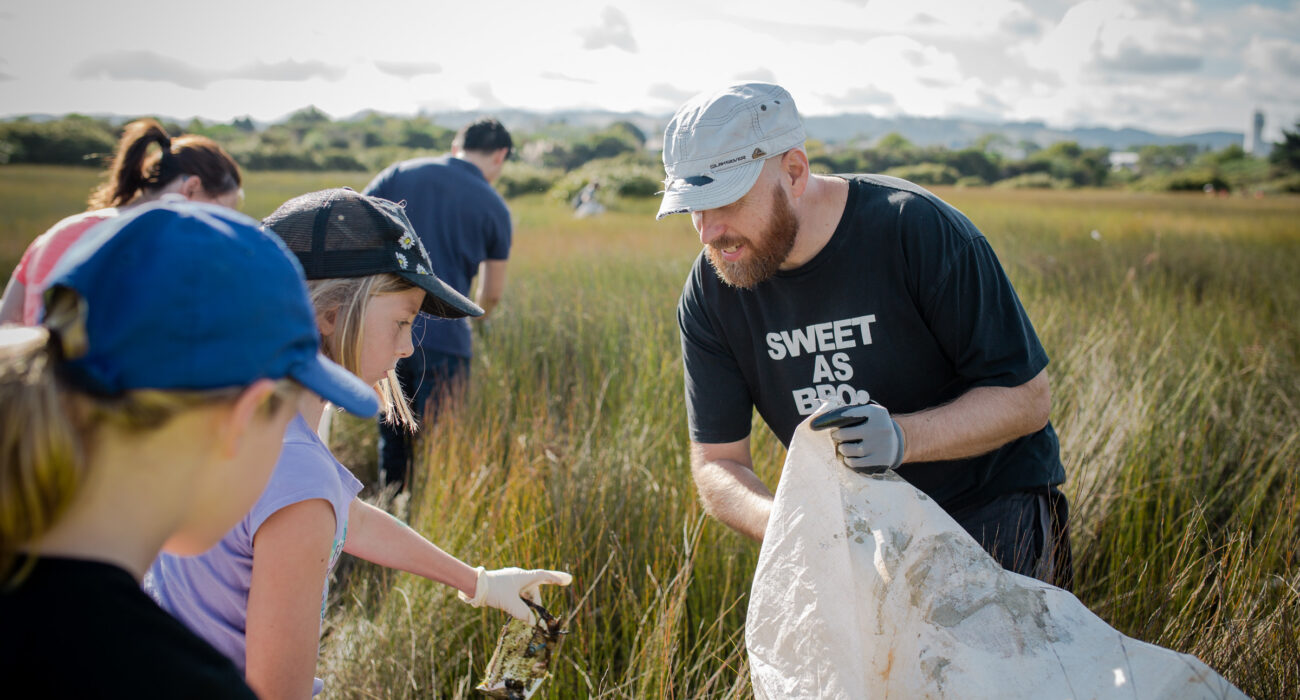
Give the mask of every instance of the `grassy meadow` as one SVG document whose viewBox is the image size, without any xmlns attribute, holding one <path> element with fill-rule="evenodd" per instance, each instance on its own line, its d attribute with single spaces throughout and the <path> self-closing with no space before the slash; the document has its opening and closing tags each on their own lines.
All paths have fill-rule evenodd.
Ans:
<svg viewBox="0 0 1300 700">
<path fill-rule="evenodd" d="M 944 188 L 936 192 L 971 216 L 997 250 L 1052 360 L 1053 413 L 1069 481 L 1078 597 L 1110 624 L 1140 639 L 1197 655 L 1254 698 L 1295 697 L 1300 687 L 1300 200 Z M 471 390 L 461 410 L 428 433 L 410 500 L 390 505 L 411 525 L 471 564 L 562 568 L 575 574 L 573 587 L 544 590 L 548 607 L 569 617 L 569 634 L 542 695 L 551 698 L 749 698 L 743 631 L 747 594 L 758 548 L 702 514 L 688 468 L 675 301 L 699 244 L 686 216 L 655 223 L 652 201 L 630 202 L 596 219 L 573 220 L 564 206 L 539 196 L 511 200 L 517 228 L 506 300 L 491 319 L 478 326 Z M 330 698 L 471 697 L 505 616 L 464 607 L 445 586 L 350 562 L 337 573 L 318 672 Z M 0 166 L 0 269 L 9 271 L 30 239 L 62 216 L 79 211 L 97 174 L 88 170 Z M 365 174 L 248 173 L 244 211 L 260 218 L 289 196 L 331 185 L 365 186 Z M 369 425 L 341 419 L 333 440 L 338 453 L 365 478 L 374 473 L 374 438 Z M 756 422 L 756 469 L 774 487 L 784 458 L 781 446 Z"/>
</svg>

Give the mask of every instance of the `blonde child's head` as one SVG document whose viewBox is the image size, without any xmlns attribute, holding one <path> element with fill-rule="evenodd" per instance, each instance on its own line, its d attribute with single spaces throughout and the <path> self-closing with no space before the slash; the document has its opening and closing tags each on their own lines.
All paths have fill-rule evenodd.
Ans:
<svg viewBox="0 0 1300 700">
<path fill-rule="evenodd" d="M 436 317 L 453 319 L 482 315 L 482 309 L 440 280 L 432 271 L 432 263 L 400 204 L 361 194 L 345 187 L 310 193 L 287 201 L 262 222 L 280 237 L 303 265 L 327 355 L 369 383 L 374 381 L 387 419 L 413 429 L 414 422 L 393 369 L 397 358 L 411 353 L 410 322 L 418 310 Z M 377 372 L 376 362 L 388 365 Z"/>
<path fill-rule="evenodd" d="M 301 386 L 361 415 L 373 415 L 379 406 L 373 391 L 321 353 L 316 319 L 298 266 L 281 244 L 246 216 L 212 205 L 167 202 L 143 207 L 92 230 L 67 253 L 51 276 L 41 326 L 0 328 L 0 578 L 21 576 L 20 555 L 40 555 L 41 542 L 69 518 L 88 517 L 83 501 L 106 494 L 140 476 L 152 464 L 170 464 L 166 471 L 149 475 L 162 497 L 131 504 L 145 511 L 171 513 L 163 539 L 180 550 L 201 550 L 214 543 L 247 510 L 267 480 Z"/>
</svg>

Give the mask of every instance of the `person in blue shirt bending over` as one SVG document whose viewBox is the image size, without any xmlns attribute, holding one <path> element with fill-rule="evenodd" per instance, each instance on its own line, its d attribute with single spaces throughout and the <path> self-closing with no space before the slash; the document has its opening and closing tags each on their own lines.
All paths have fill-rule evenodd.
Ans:
<svg viewBox="0 0 1300 700">
<path fill-rule="evenodd" d="M 365 189 L 365 194 L 404 203 L 405 211 L 428 252 L 435 275 L 463 295 L 468 295 L 473 279 L 479 278 L 473 299 L 485 312 L 479 320 L 488 317 L 503 295 L 513 227 L 505 201 L 492 186 L 514 146 L 510 133 L 496 119 L 482 118 L 461 128 L 453 140 L 451 154 L 400 161 L 380 172 Z M 444 404 L 462 392 L 467 383 L 472 352 L 469 319 L 436 319 L 421 313 L 414 330 L 416 353 L 398 363 L 397 374 L 418 422 L 426 426 L 432 424 Z M 413 457 L 413 436 L 397 425 L 379 422 L 379 471 L 381 483 L 405 489 Z"/>
</svg>

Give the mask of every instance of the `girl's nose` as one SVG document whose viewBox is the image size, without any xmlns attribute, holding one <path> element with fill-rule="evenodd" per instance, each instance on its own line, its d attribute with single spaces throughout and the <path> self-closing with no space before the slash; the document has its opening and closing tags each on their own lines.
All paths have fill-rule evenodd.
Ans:
<svg viewBox="0 0 1300 700">
<path fill-rule="evenodd" d="M 413 344 L 412 333 L 408 331 L 408 332 L 401 334 L 402 338 L 398 350 L 398 357 L 403 359 L 409 357 L 413 354 Z"/>
</svg>

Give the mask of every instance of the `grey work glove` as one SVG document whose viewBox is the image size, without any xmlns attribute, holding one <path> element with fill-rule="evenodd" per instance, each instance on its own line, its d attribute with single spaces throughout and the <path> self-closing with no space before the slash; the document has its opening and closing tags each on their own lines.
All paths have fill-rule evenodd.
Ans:
<svg viewBox="0 0 1300 700">
<path fill-rule="evenodd" d="M 835 444 L 838 456 L 845 465 L 857 471 L 874 474 L 898 467 L 902 462 L 904 451 L 904 437 L 901 427 L 890 416 L 888 410 L 878 403 L 873 402 L 866 404 L 840 407 L 814 417 L 810 426 L 817 430 L 831 429 L 830 437 Z"/>
<path fill-rule="evenodd" d="M 475 595 L 471 598 L 463 592 L 457 593 L 460 600 L 474 607 L 489 606 L 502 610 L 517 618 L 536 625 L 536 616 L 522 600 L 526 598 L 540 604 L 540 584 L 552 584 L 566 586 L 573 580 L 570 574 L 561 571 L 541 570 L 526 570 L 514 567 L 492 570 L 477 567 Z"/>
</svg>

